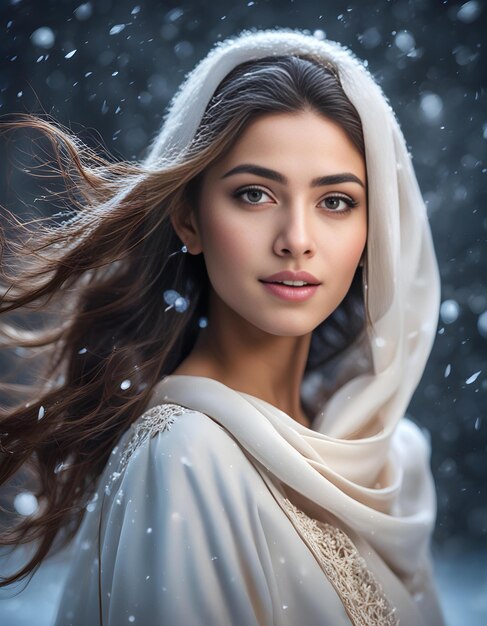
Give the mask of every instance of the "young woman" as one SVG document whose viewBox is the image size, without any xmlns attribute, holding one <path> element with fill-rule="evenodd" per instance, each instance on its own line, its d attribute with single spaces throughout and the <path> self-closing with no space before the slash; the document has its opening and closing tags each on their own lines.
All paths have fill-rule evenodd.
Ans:
<svg viewBox="0 0 487 626">
<path fill-rule="evenodd" d="M 384 94 L 364 66 L 347 48 L 293 30 L 246 33 L 218 45 L 184 81 L 145 159 L 139 164 L 105 162 L 54 124 L 28 118 L 14 126 L 36 127 L 52 138 L 78 210 L 59 226 L 40 228 L 21 279 L 14 281 L 15 254 L 1 305 L 4 313 L 35 304 L 52 312 L 52 326 L 34 334 L 3 324 L 4 344 L 44 348 L 51 355 L 43 375 L 49 384 L 2 415 L 1 482 L 29 461 L 39 478 L 39 510 L 3 534 L 4 545 L 36 540 L 37 551 L 25 568 L 2 584 L 25 577 L 53 550 L 75 537 L 69 571 L 55 626 L 97 624 L 276 625 L 360 624 L 443 625 L 432 574 L 429 542 L 435 519 L 435 493 L 429 466 L 429 447 L 421 430 L 403 416 L 423 371 L 435 333 L 439 302 L 439 277 L 426 212 L 402 133 Z"/>
</svg>

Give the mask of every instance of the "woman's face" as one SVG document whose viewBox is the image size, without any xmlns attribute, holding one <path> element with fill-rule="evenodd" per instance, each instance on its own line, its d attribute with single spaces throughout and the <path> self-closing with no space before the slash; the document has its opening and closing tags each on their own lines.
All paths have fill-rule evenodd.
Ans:
<svg viewBox="0 0 487 626">
<path fill-rule="evenodd" d="M 313 111 L 267 114 L 256 119 L 242 134 L 229 153 L 205 172 L 193 222 L 195 230 L 193 237 L 185 236 L 192 254 L 203 253 L 213 291 L 214 305 L 222 307 L 221 314 L 237 315 L 261 330 L 278 336 L 300 336 L 312 331 L 335 310 L 347 293 L 364 249 L 367 233 L 366 172 L 364 160 L 340 126 Z M 313 275 L 319 284 L 306 299 L 293 299 L 304 287 L 290 287 L 292 300 L 276 293 L 262 281 L 283 269 L 295 272 L 303 270 Z M 332 182 L 325 177 L 349 177 L 346 182 Z"/>
</svg>

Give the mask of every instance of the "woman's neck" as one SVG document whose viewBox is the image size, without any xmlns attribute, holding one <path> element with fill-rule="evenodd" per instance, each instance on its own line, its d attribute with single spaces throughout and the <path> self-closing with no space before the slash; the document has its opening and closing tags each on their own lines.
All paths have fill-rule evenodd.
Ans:
<svg viewBox="0 0 487 626">
<path fill-rule="evenodd" d="M 284 338 L 273 336 L 268 346 L 241 346 L 239 341 L 223 344 L 209 334 L 201 332 L 194 348 L 172 373 L 174 375 L 188 375 L 208 377 L 218 381 L 235 390 L 260 398 L 286 413 L 299 423 L 310 428 L 311 422 L 302 405 L 300 396 L 301 384 L 309 348 L 310 337 Z"/>
</svg>

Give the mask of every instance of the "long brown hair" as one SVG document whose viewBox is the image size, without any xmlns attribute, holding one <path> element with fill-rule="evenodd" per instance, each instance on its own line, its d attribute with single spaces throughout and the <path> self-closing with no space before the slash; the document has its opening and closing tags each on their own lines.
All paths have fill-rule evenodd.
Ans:
<svg viewBox="0 0 487 626">
<path fill-rule="evenodd" d="M 1 580 L 0 587 L 33 574 L 45 556 L 65 546 L 75 535 L 99 477 L 118 438 L 144 410 L 154 386 L 189 354 L 197 338 L 201 318 L 206 315 L 209 281 L 202 255 L 174 254 L 182 245 L 170 222 L 171 215 L 197 203 L 199 185 L 206 168 L 227 152 L 251 120 L 264 113 L 315 110 L 341 126 L 365 160 L 365 150 L 360 117 L 344 92 L 336 74 L 309 57 L 285 56 L 250 61 L 237 67 L 222 81 L 207 107 L 194 138 L 182 158 L 156 169 L 103 156 L 53 120 L 23 114 L 3 124 L 4 130 L 26 130 L 38 132 L 51 143 L 54 161 L 42 164 L 64 178 L 64 194 L 55 193 L 64 202 L 64 220 L 39 219 L 23 222 L 5 210 L 8 236 L 2 237 L 1 264 L 0 346 L 37 356 L 39 360 L 27 368 L 31 379 L 28 384 L 1 383 L 0 392 L 9 395 L 9 407 L 0 409 L 0 486 L 11 480 L 20 468 L 27 467 L 35 483 L 34 494 L 40 503 L 35 513 L 22 517 L 10 512 L 13 522 L 0 533 L 0 544 L 13 546 L 36 541 L 36 550 L 30 561 L 18 572 Z M 364 330 L 365 310 L 360 266 L 347 296 L 334 313 L 314 331 L 306 372 L 311 372 L 336 361 Z M 42 314 L 43 327 L 27 331 L 11 319 L 16 312 Z M 185 311 L 168 309 L 162 294 L 172 289 L 190 301 Z"/>
</svg>

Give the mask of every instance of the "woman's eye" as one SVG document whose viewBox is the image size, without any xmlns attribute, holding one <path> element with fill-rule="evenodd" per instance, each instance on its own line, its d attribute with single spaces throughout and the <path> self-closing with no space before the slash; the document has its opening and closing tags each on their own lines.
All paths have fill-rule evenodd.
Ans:
<svg viewBox="0 0 487 626">
<path fill-rule="evenodd" d="M 248 188 L 243 190 L 238 191 L 235 195 L 239 198 L 250 204 L 261 204 L 270 201 L 270 196 L 262 190 L 257 188 Z"/>
<path fill-rule="evenodd" d="M 329 196 L 323 199 L 320 203 L 324 203 L 326 208 L 333 212 L 342 213 L 350 211 L 352 207 L 356 207 L 358 203 L 347 197 L 334 195 L 336 196 Z M 340 203 L 343 203 L 341 207 L 340 209 Z"/>
</svg>

